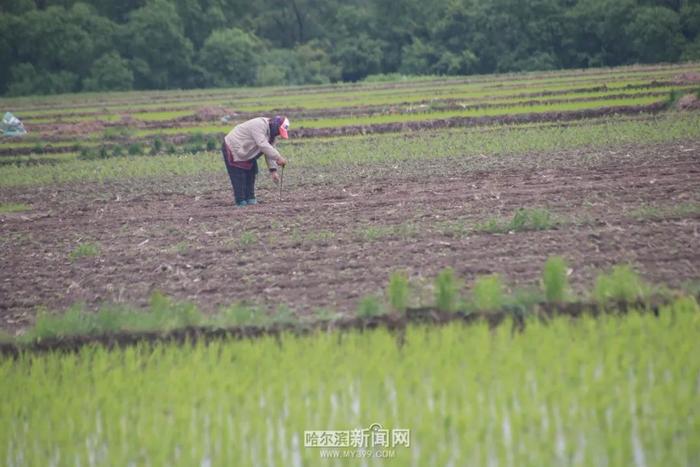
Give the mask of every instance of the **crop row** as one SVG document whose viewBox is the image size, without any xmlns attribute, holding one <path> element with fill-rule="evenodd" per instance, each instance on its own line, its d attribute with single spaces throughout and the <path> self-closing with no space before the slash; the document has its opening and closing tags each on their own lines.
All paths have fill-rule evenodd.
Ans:
<svg viewBox="0 0 700 467">
<path fill-rule="evenodd" d="M 312 119 L 295 120 L 295 128 L 307 134 L 310 129 L 340 128 L 347 126 L 366 126 L 392 123 L 419 122 L 458 118 L 506 117 L 528 114 L 544 114 L 556 112 L 569 112 L 622 107 L 638 107 L 643 110 L 643 107 L 652 104 L 660 104 L 667 101 L 667 97 L 660 95 L 633 95 L 574 100 L 558 100 L 538 102 L 519 102 L 511 104 L 446 109 L 430 109 L 420 112 L 377 114 L 373 115 L 354 115 Z M 33 140 L 38 141 L 42 138 L 48 138 L 52 141 L 63 141 L 79 139 L 100 139 L 113 129 L 127 134 L 132 132 L 141 137 L 160 135 L 185 134 L 197 132 L 224 134 L 240 120 L 237 119 L 226 124 L 210 125 L 212 124 L 196 125 L 174 121 L 168 122 L 154 122 L 145 129 L 138 128 L 144 124 L 114 123 L 109 128 L 98 124 L 96 129 L 87 128 L 82 131 L 70 128 L 70 124 L 52 125 L 42 132 L 42 128 L 37 126 L 38 134 Z"/>
<path fill-rule="evenodd" d="M 359 107 L 325 107 L 311 110 L 293 109 L 287 111 L 276 109 L 261 109 L 260 112 L 284 112 L 296 121 L 300 118 L 320 118 L 333 115 L 348 115 L 359 116 L 390 112 L 393 113 L 428 112 L 451 107 L 462 109 L 484 107 L 540 104 L 582 100 L 599 100 L 651 95 L 660 96 L 674 91 L 691 90 L 694 86 L 652 84 L 647 83 L 631 87 L 609 89 L 606 85 L 587 88 L 567 89 L 559 91 L 555 90 L 502 95 L 494 95 L 474 97 L 459 95 L 438 98 L 434 97 L 421 100 Z M 218 103 L 210 105 L 218 105 L 216 112 L 209 115 L 199 115 L 200 105 L 181 110 L 162 108 L 151 111 L 136 108 L 128 109 L 128 116 L 142 122 L 199 121 L 216 121 L 227 111 Z M 127 113 L 110 113 L 103 110 L 99 112 L 87 113 L 71 113 L 58 116 L 39 113 L 22 115 L 23 121 L 37 131 L 42 129 L 41 124 L 58 123 L 76 123 L 94 120 L 105 122 L 119 122 Z M 254 117 L 254 112 L 244 112 L 239 108 L 236 113 L 237 118 Z"/>
<path fill-rule="evenodd" d="M 635 143 L 639 144 L 681 140 L 700 136 L 699 116 L 692 114 L 669 114 L 649 120 L 629 120 L 617 117 L 605 119 L 602 124 L 587 125 L 531 127 L 498 127 L 491 129 L 447 130 L 422 132 L 420 138 L 397 137 L 393 135 L 377 135 L 358 137 L 294 141 L 282 144 L 281 149 L 291 162 L 290 168 L 314 167 L 318 170 L 335 170 L 346 171 L 351 167 L 402 162 L 483 155 L 507 154 L 554 151 L 582 147 L 610 147 Z M 55 166 L 49 171 L 39 165 L 0 165 L 0 186 L 31 186 L 78 181 L 99 181 L 178 176 L 221 172 L 220 153 L 215 152 L 162 154 L 146 157 L 112 157 L 95 160 L 70 159 Z"/>
<path fill-rule="evenodd" d="M 269 111 L 273 109 L 296 108 L 330 108 L 350 106 L 389 105 L 420 101 L 433 98 L 477 98 L 507 96 L 515 96 L 524 92 L 533 93 L 570 90 L 585 87 L 606 85 L 612 90 L 667 81 L 679 73 L 678 68 L 662 72 L 630 75 L 619 72 L 612 72 L 607 75 L 584 75 L 580 78 L 537 80 L 531 82 L 515 81 L 510 85 L 477 82 L 455 83 L 448 80 L 427 82 L 418 87 L 383 89 L 367 85 L 358 86 L 331 93 L 323 92 L 323 87 L 314 88 L 317 92 L 300 92 L 296 94 L 283 94 L 262 90 L 248 90 L 243 94 L 236 90 L 217 90 L 212 96 L 207 93 L 190 91 L 186 100 L 168 98 L 173 92 L 160 92 L 138 103 L 138 97 L 143 93 L 111 94 L 102 96 L 98 102 L 92 103 L 88 95 L 77 101 L 70 96 L 59 98 L 46 97 L 47 101 L 56 101 L 54 108 L 38 108 L 32 112 L 32 106 L 5 104 L 22 117 L 31 118 L 69 115 L 77 110 L 95 114 L 152 111 L 178 111 L 205 106 L 225 105 L 239 111 Z M 134 98 L 137 102 L 129 102 L 128 97 Z"/>
</svg>

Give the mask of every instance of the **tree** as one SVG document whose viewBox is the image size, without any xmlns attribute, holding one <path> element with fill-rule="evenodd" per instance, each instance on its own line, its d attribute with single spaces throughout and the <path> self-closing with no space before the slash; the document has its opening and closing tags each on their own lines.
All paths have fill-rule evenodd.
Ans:
<svg viewBox="0 0 700 467">
<path fill-rule="evenodd" d="M 564 15 L 566 33 L 563 39 L 566 53 L 562 58 L 564 66 L 572 67 L 613 66 L 634 62 L 630 39 L 624 25 L 629 23 L 637 7 L 635 0 L 579 0 L 574 7 L 568 10 Z"/>
<path fill-rule="evenodd" d="M 662 7 L 645 7 L 638 10 L 633 20 L 627 29 L 636 56 L 641 62 L 650 63 L 665 61 L 676 61 L 680 56 L 685 41 L 681 33 L 681 26 L 678 14 L 670 9 Z"/>
<path fill-rule="evenodd" d="M 83 89 L 87 91 L 120 91 L 132 89 L 134 78 L 133 72 L 129 66 L 129 62 L 121 57 L 116 52 L 112 51 L 102 56 L 92 65 L 89 77 L 83 80 Z"/>
<path fill-rule="evenodd" d="M 680 16 L 682 31 L 687 39 L 692 40 L 700 35 L 700 4 L 695 5 L 686 5 L 681 9 Z"/>
<path fill-rule="evenodd" d="M 12 67 L 10 71 L 11 77 L 10 84 L 8 88 L 7 94 L 13 96 L 39 94 L 52 94 L 73 92 L 77 90 L 78 77 L 76 74 L 66 71 L 60 71 L 53 73 L 37 70 L 31 63 L 20 63 Z"/>
<path fill-rule="evenodd" d="M 10 77 L 10 69 L 15 62 L 14 43 L 15 32 L 19 26 L 18 17 L 10 15 L 0 15 L 0 94 L 5 93 Z"/>
<path fill-rule="evenodd" d="M 193 46 L 190 40 L 185 37 L 182 22 L 174 6 L 166 0 L 151 0 L 145 6 L 134 11 L 129 14 L 129 21 L 123 31 L 123 40 L 126 45 L 125 56 L 131 56 L 135 79 L 135 83 L 138 88 L 151 88 L 155 89 L 179 87 L 187 87 L 191 82 Z"/>
<path fill-rule="evenodd" d="M 350 81 L 356 81 L 365 77 L 368 75 L 379 72 L 382 59 L 382 49 L 383 43 L 362 33 L 359 37 L 353 38 L 348 38 L 339 43 L 334 54 L 334 61 L 340 66 L 343 80 Z"/>
<path fill-rule="evenodd" d="M 404 46 L 402 50 L 402 60 L 400 70 L 403 73 L 411 75 L 429 74 L 433 66 L 437 61 L 439 57 L 439 52 L 435 47 L 423 41 L 417 37 L 412 44 Z"/>
<path fill-rule="evenodd" d="M 253 84 L 256 77 L 258 62 L 258 57 L 262 50 L 262 45 L 256 37 L 237 28 L 216 30 L 206 40 L 199 54 L 199 63 L 206 71 L 205 79 L 208 85 L 219 86 L 244 85 Z"/>
<path fill-rule="evenodd" d="M 178 14 L 182 20 L 185 34 L 192 42 L 196 49 L 201 48 L 213 30 L 231 27 L 226 18 L 224 11 L 232 6 L 224 0 L 176 0 L 175 3 Z"/>
<path fill-rule="evenodd" d="M 684 61 L 696 61 L 700 60 L 700 36 L 698 36 L 693 42 L 689 42 L 685 47 L 681 59 Z"/>
<path fill-rule="evenodd" d="M 0 14 L 12 14 L 17 15 L 22 14 L 28 11 L 36 8 L 35 4 L 33 0 L 0 0 Z"/>
<path fill-rule="evenodd" d="M 321 43 L 314 41 L 298 46 L 291 50 L 275 49 L 267 51 L 264 55 L 257 73 L 256 84 L 261 85 L 290 85 L 313 84 L 323 84 L 336 81 L 340 78 L 340 68 L 330 62 L 330 58 Z"/>
</svg>

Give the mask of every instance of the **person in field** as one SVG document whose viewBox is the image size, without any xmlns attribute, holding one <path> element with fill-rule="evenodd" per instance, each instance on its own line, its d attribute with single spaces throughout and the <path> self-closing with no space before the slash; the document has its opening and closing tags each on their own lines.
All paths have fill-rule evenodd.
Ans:
<svg viewBox="0 0 700 467">
<path fill-rule="evenodd" d="M 288 140 L 289 120 L 281 115 L 273 118 L 267 118 L 261 117 L 252 119 L 235 126 L 224 138 L 222 149 L 223 156 L 233 190 L 236 207 L 257 204 L 255 193 L 255 183 L 258 170 L 257 158 L 264 156 L 273 181 L 279 183 L 278 167 L 284 167 L 287 162 L 275 147 L 277 136 Z"/>
</svg>

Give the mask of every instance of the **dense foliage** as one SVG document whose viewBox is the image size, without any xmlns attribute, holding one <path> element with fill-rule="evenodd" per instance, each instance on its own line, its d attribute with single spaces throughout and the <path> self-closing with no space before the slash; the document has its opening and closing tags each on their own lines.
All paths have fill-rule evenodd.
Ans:
<svg viewBox="0 0 700 467">
<path fill-rule="evenodd" d="M 304 84 L 363 79 L 369 75 L 394 73 L 446 75 L 572 68 L 700 59 L 700 0 L 443 0 L 423 1 L 352 0 L 348 2 L 307 0 L 245 2 L 240 0 L 0 0 L 0 94 L 15 95 L 95 90 L 154 89 L 244 85 Z"/>
</svg>

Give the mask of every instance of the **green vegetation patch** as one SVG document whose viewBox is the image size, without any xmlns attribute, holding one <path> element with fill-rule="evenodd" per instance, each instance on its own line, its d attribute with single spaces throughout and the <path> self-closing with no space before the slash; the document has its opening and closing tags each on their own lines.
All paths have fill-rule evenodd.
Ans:
<svg viewBox="0 0 700 467">
<path fill-rule="evenodd" d="M 696 202 L 687 202 L 683 203 L 679 203 L 671 206 L 665 205 L 659 205 L 647 204 L 634 209 L 629 212 L 629 216 L 638 220 L 658 220 L 676 218 L 682 218 L 700 214 L 700 203 Z"/>
<path fill-rule="evenodd" d="M 551 229 L 557 226 L 558 222 L 554 216 L 547 210 L 542 208 L 520 208 L 514 214 L 512 218 L 508 219 L 502 219 L 492 218 L 478 224 L 474 227 L 474 232 L 495 233 L 501 233 L 531 231 L 546 230 Z"/>
<path fill-rule="evenodd" d="M 8 464 L 49 465 L 59 457 L 85 466 L 97 458 L 107 465 L 260 465 L 286 465 L 292 455 L 302 465 L 317 465 L 329 450 L 305 446 L 305 430 L 366 430 L 374 422 L 389 430 L 408 430 L 410 443 L 387 447 L 393 464 L 448 465 L 453 458 L 467 464 L 562 465 L 567 463 L 633 465 L 643 456 L 646 465 L 691 465 L 700 455 L 695 414 L 700 401 L 697 385 L 700 323 L 697 304 L 685 299 L 662 309 L 658 318 L 646 313 L 603 319 L 583 318 L 573 323 L 567 318 L 556 318 L 546 324 L 533 319 L 521 334 L 513 335 L 509 324 L 491 330 L 486 323 L 470 326 L 455 324 L 437 328 L 409 326 L 400 346 L 395 334 L 383 329 L 343 333 L 318 333 L 303 337 L 287 336 L 192 345 L 141 345 L 121 350 L 87 347 L 76 353 L 55 353 L 0 360 L 0 390 L 4 396 L 0 409 L 0 454 Z"/>
<path fill-rule="evenodd" d="M 98 244 L 91 242 L 84 242 L 86 243 L 81 243 L 74 248 L 69 255 L 69 259 L 72 261 L 85 257 L 93 257 L 99 255 L 100 249 Z"/>
<path fill-rule="evenodd" d="M 10 213 L 27 211 L 31 209 L 31 206 L 21 203 L 0 203 L 0 213 Z"/>
</svg>

